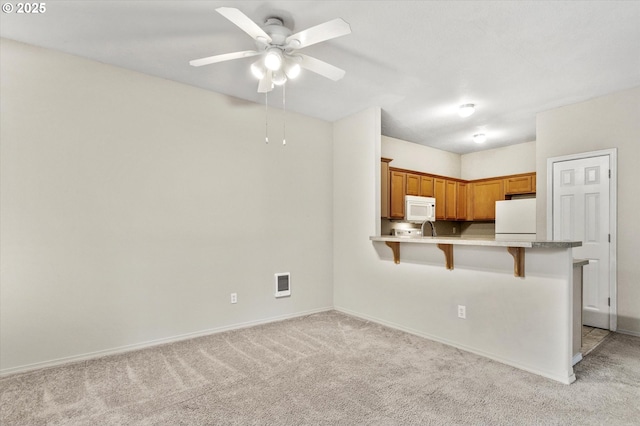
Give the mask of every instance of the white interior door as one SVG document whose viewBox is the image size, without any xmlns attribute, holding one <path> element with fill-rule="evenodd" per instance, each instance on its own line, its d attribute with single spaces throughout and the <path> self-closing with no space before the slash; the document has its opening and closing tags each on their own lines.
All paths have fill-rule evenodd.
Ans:
<svg viewBox="0 0 640 426">
<path fill-rule="evenodd" d="M 594 157 L 555 162 L 553 164 L 553 239 L 582 241 L 582 246 L 574 249 L 574 258 L 589 259 L 589 264 L 583 268 L 583 324 L 604 329 L 610 329 L 610 219 L 609 215 L 610 193 L 610 157 L 606 155 Z"/>
</svg>

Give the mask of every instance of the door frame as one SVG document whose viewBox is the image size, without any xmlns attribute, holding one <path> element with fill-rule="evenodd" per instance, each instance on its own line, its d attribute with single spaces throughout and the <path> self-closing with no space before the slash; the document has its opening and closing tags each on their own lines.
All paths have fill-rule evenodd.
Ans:
<svg viewBox="0 0 640 426">
<path fill-rule="evenodd" d="M 609 325 L 611 331 L 617 331 L 617 217 L 617 148 L 600 150 L 547 158 L 547 222 L 547 239 L 551 240 L 553 236 L 553 168 L 554 163 L 575 160 L 604 156 L 609 156 L 610 175 L 609 224 L 609 232 L 611 240 L 609 246 L 609 270 L 610 320 Z"/>
</svg>

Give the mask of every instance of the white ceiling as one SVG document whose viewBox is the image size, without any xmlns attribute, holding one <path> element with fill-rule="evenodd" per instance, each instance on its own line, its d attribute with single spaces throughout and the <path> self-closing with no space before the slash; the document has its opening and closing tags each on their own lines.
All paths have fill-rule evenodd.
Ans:
<svg viewBox="0 0 640 426">
<path fill-rule="evenodd" d="M 640 1 L 222 1 L 48 1 L 44 15 L 2 13 L 0 36 L 68 53 L 264 104 L 264 95 L 256 93 L 257 82 L 249 73 L 250 58 L 193 68 L 187 64 L 190 59 L 255 48 L 252 38 L 214 11 L 219 6 L 236 7 L 260 25 L 270 16 L 279 16 L 296 32 L 341 16 L 351 25 L 352 34 L 305 48 L 303 52 L 347 70 L 345 78 L 335 83 L 308 71 L 286 85 L 286 108 L 331 122 L 374 105 L 382 107 L 382 134 L 457 153 L 465 153 L 535 140 L 535 113 L 640 85 Z M 458 104 L 475 103 L 478 111 L 466 120 L 455 114 Z M 472 134 L 485 132 L 489 140 L 481 146 L 472 142 Z M 278 87 L 269 97 L 269 105 L 281 103 L 282 93 Z"/>
</svg>

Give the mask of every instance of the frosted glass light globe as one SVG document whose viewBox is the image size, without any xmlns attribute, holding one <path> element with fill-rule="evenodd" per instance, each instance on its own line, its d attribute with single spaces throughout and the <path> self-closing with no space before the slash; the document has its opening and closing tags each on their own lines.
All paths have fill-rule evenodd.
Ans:
<svg viewBox="0 0 640 426">
<path fill-rule="evenodd" d="M 288 78 L 293 79 L 294 79 L 299 75 L 301 71 L 301 66 L 297 63 L 295 63 L 285 67 L 285 72 Z"/>
<path fill-rule="evenodd" d="M 272 81 L 274 84 L 280 86 L 287 82 L 287 78 L 285 74 L 282 70 L 278 70 L 280 71 L 275 71 L 273 72 Z"/>
<path fill-rule="evenodd" d="M 260 61 L 257 61 L 252 64 L 250 68 L 253 75 L 259 80 L 260 80 L 265 77 L 266 72 L 265 67 Z"/>
<path fill-rule="evenodd" d="M 281 52 L 277 49 L 271 49 L 267 54 L 265 58 L 265 65 L 269 70 L 276 71 L 280 69 L 282 65 L 283 60 Z"/>
</svg>

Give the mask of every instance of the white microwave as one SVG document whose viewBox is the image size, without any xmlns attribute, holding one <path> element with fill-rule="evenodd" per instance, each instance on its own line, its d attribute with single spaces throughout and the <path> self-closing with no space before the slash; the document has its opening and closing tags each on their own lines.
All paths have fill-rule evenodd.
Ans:
<svg viewBox="0 0 640 426">
<path fill-rule="evenodd" d="M 432 197 L 426 197 L 405 195 L 405 220 L 411 222 L 415 222 L 436 221 L 435 203 L 437 201 Z"/>
</svg>

